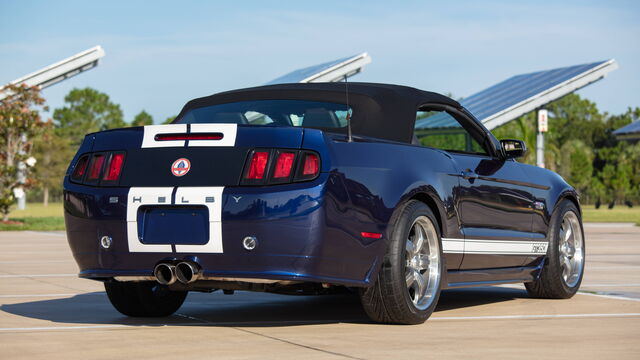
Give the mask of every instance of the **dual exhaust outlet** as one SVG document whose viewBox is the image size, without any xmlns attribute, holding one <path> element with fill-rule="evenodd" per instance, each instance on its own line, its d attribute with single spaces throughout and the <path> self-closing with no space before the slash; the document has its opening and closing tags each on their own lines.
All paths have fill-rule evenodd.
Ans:
<svg viewBox="0 0 640 360">
<path fill-rule="evenodd" d="M 194 262 L 184 261 L 176 264 L 168 263 L 159 263 L 154 270 L 154 275 L 158 283 L 165 285 L 170 285 L 178 281 L 184 284 L 188 284 L 197 280 L 201 275 L 202 271 L 200 266 Z"/>
</svg>

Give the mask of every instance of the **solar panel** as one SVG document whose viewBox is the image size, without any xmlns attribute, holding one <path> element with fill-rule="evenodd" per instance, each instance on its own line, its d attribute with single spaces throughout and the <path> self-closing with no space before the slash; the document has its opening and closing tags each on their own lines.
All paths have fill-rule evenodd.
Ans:
<svg viewBox="0 0 640 360">
<path fill-rule="evenodd" d="M 623 135 L 636 133 L 640 133 L 640 120 L 638 120 L 627 125 L 614 131 L 613 132 L 614 135 Z"/>
<path fill-rule="evenodd" d="M 365 65 L 371 62 L 371 57 L 366 53 L 360 54 L 335 60 L 328 62 L 296 70 L 270 81 L 266 85 L 286 83 L 329 82 L 341 81 L 345 76 L 349 77 L 360 72 Z"/>
<path fill-rule="evenodd" d="M 609 60 L 518 75 L 512 77 L 459 101 L 472 113 L 490 130 L 504 124 L 559 98 L 603 78 L 607 73 L 617 68 L 617 64 L 614 59 Z M 424 128 L 444 126 L 439 122 L 432 122 L 433 118 L 426 118 L 416 121 L 416 127 Z"/>
</svg>

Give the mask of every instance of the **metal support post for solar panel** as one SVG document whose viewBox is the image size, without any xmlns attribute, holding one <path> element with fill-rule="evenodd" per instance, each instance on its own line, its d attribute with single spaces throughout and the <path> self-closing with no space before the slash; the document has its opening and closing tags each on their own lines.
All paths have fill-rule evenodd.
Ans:
<svg viewBox="0 0 640 360">
<path fill-rule="evenodd" d="M 548 129 L 548 113 L 546 109 L 540 109 L 537 111 L 538 127 L 536 146 L 536 166 L 543 168 L 545 167 L 544 158 L 544 134 Z"/>
<path fill-rule="evenodd" d="M 22 190 L 22 196 L 18 198 L 17 207 L 20 210 L 26 210 L 26 192 L 24 192 L 24 188 L 26 183 L 26 165 L 24 161 L 20 161 L 17 166 L 18 170 L 17 175 L 17 181 L 20 185 Z M 24 156 L 24 147 L 27 141 L 26 135 L 22 134 L 20 141 L 21 142 L 19 154 Z"/>
</svg>

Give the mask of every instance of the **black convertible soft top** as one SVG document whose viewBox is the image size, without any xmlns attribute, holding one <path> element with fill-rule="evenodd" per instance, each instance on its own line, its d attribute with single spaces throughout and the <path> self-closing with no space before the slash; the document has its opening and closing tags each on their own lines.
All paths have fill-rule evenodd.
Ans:
<svg viewBox="0 0 640 360">
<path fill-rule="evenodd" d="M 427 103 L 448 105 L 460 108 L 460 104 L 451 98 L 435 93 L 404 86 L 374 83 L 344 82 L 334 83 L 298 83 L 273 85 L 233 90 L 195 99 L 188 102 L 181 111 L 176 120 L 180 119 L 187 111 L 197 108 L 219 104 L 241 101 L 254 100 L 275 100 L 279 99 L 324 101 L 343 104 L 347 102 L 345 87 L 348 86 L 349 96 L 349 106 L 353 108 L 352 128 L 353 134 L 373 137 L 395 141 L 410 143 L 412 139 L 417 110 L 419 106 Z"/>
</svg>

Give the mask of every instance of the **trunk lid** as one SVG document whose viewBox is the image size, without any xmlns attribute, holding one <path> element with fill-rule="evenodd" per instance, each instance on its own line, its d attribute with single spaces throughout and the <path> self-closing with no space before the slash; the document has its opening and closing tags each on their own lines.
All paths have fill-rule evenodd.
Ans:
<svg viewBox="0 0 640 360">
<path fill-rule="evenodd" d="M 239 184 L 247 156 L 251 150 L 259 148 L 301 149 L 304 129 L 292 127 L 268 127 L 246 126 L 231 124 L 170 124 L 111 130 L 88 135 L 93 141 L 91 152 L 125 151 L 126 154 L 118 186 L 160 187 L 173 186 L 235 186 Z M 175 140 L 193 135 L 199 139 L 204 134 L 213 134 L 217 140 Z M 169 136 L 170 140 L 157 140 Z M 185 168 L 188 164 L 188 171 L 183 174 Z M 180 164 L 179 159 L 187 159 Z"/>
</svg>

